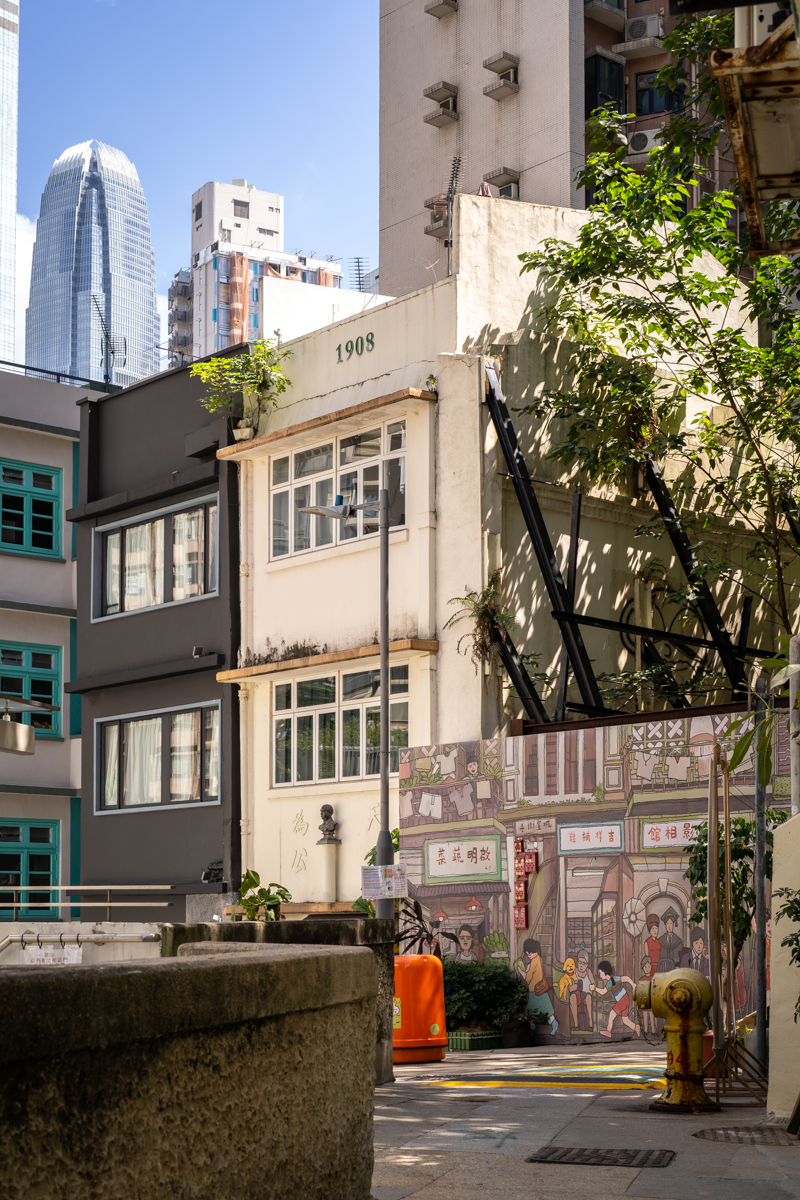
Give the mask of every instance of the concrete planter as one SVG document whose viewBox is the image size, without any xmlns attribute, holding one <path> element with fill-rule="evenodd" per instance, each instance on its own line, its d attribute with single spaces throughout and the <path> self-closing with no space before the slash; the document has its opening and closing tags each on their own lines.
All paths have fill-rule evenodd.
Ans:
<svg viewBox="0 0 800 1200">
<path fill-rule="evenodd" d="M 237 442 L 251 440 L 254 436 L 254 430 L 250 427 L 245 428 L 233 428 L 233 434 L 234 438 Z"/>
</svg>

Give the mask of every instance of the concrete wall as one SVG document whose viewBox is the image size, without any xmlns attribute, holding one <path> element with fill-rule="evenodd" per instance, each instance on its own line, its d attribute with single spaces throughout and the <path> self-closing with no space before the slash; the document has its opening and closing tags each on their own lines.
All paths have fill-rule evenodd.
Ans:
<svg viewBox="0 0 800 1200">
<path fill-rule="evenodd" d="M 767 1110 L 771 1117 L 786 1119 L 791 1116 L 800 1096 L 800 1023 L 795 1021 L 795 1009 L 800 993 L 800 969 L 790 961 L 791 949 L 781 945 L 783 938 L 798 929 L 785 917 L 776 922 L 775 913 L 783 901 L 773 898 L 770 975 L 769 1052 L 770 1071 Z M 800 884 L 800 817 L 796 816 L 774 832 L 774 850 L 772 891 L 786 887 L 796 889 Z"/>
<path fill-rule="evenodd" d="M 5 1133 L 0 1154 L 7 1200 L 26 1200 L 37 1193 L 51 1200 L 204 1199 L 211 1195 L 245 1195 L 260 1200 L 369 1200 L 373 1158 L 372 1121 L 377 970 L 372 952 L 365 947 L 309 947 L 271 947 L 263 953 L 61 969 L 11 969 L 0 974 L 0 1007 L 6 1013 L 0 1072 L 0 1111 Z"/>
<path fill-rule="evenodd" d="M 371 293 L 306 283 L 264 275 L 258 279 L 258 337 L 266 339 L 274 338 L 278 329 L 283 342 L 290 340 L 349 316 L 364 314 L 392 298 Z"/>
</svg>

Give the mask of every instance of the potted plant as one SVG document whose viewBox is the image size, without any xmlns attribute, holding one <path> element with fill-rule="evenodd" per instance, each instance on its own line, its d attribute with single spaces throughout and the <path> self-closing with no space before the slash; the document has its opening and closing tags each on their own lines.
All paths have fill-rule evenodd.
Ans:
<svg viewBox="0 0 800 1200">
<path fill-rule="evenodd" d="M 199 378 L 208 385 L 208 394 L 200 403 L 211 412 L 225 414 L 232 421 L 234 412 L 242 405 L 242 417 L 232 429 L 235 441 L 249 440 L 257 433 L 261 416 L 277 406 L 278 398 L 291 383 L 284 374 L 282 363 L 292 352 L 279 349 L 275 338 L 254 342 L 240 354 L 214 358 L 192 364 L 189 369 L 191 375 Z"/>
<path fill-rule="evenodd" d="M 290 902 L 292 898 L 288 890 L 280 884 L 272 883 L 266 888 L 262 886 L 258 872 L 251 869 L 243 875 L 239 886 L 240 896 L 240 906 L 244 909 L 246 920 L 255 921 L 261 919 L 268 921 L 280 920 L 280 906 L 282 902 Z M 237 919 L 237 914 L 235 909 L 233 919 Z"/>
</svg>

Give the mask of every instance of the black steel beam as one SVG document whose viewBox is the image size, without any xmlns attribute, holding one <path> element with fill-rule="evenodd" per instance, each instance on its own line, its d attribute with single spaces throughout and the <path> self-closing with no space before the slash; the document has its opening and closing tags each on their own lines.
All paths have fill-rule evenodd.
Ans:
<svg viewBox="0 0 800 1200">
<path fill-rule="evenodd" d="M 737 660 L 739 671 L 739 692 L 746 691 L 746 680 L 745 659 L 753 602 L 753 596 L 746 596 L 743 602 L 742 614 L 737 645 Z"/>
<path fill-rule="evenodd" d="M 496 626 L 492 628 L 492 637 L 507 673 L 525 709 L 528 719 L 540 724 L 550 722 L 542 702 L 513 642 L 507 633 L 503 634 Z"/>
<path fill-rule="evenodd" d="M 690 704 L 677 682 L 673 672 L 664 661 L 655 646 L 653 639 L 642 636 L 642 654 L 648 666 L 653 667 L 658 666 L 667 667 L 665 674 L 666 679 L 672 690 L 667 693 L 675 708 L 689 708 Z M 667 690 L 662 682 L 662 689 Z"/>
<path fill-rule="evenodd" d="M 645 462 L 645 473 L 648 484 L 681 565 L 689 582 L 695 590 L 695 601 L 735 693 L 739 690 L 739 663 L 735 649 L 691 543 L 687 535 L 657 463 L 649 455 Z"/>
<path fill-rule="evenodd" d="M 613 621 L 582 614 L 553 611 L 551 615 L 560 622 L 573 623 L 620 632 L 625 632 L 635 636 L 641 636 L 653 641 L 666 640 L 681 645 L 718 650 L 718 646 L 713 640 L 635 625 L 619 621 Z M 745 646 L 740 652 L 745 656 L 765 659 L 773 657 L 775 652 L 771 650 L 762 650 Z"/>
<path fill-rule="evenodd" d="M 526 525 L 553 608 L 562 613 L 571 609 L 570 600 L 539 505 L 534 493 L 529 473 L 494 368 L 486 364 L 487 385 L 486 401 L 514 487 Z M 583 703 L 602 712 L 606 709 L 578 626 L 566 625 L 561 631 Z"/>
<path fill-rule="evenodd" d="M 570 601 L 570 609 L 574 608 L 578 550 L 579 546 L 580 518 L 582 499 L 581 492 L 573 495 L 571 517 L 570 540 L 567 564 L 567 590 Z M 569 668 L 569 658 L 563 638 L 560 660 L 555 717 L 556 723 L 564 720 Z"/>
</svg>

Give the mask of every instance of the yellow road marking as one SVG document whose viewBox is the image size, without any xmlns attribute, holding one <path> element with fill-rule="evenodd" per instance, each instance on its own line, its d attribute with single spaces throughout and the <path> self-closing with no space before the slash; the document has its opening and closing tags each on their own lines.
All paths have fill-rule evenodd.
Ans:
<svg viewBox="0 0 800 1200">
<path fill-rule="evenodd" d="M 464 1087 L 482 1087 L 517 1088 L 521 1087 L 553 1089 L 557 1088 L 623 1090 L 662 1090 L 666 1085 L 666 1079 L 665 1080 L 634 1083 L 610 1083 L 590 1081 L 577 1082 L 545 1081 L 455 1081 L 448 1080 L 436 1081 L 427 1081 L 424 1086 L 434 1086 L 459 1088 Z"/>
</svg>

